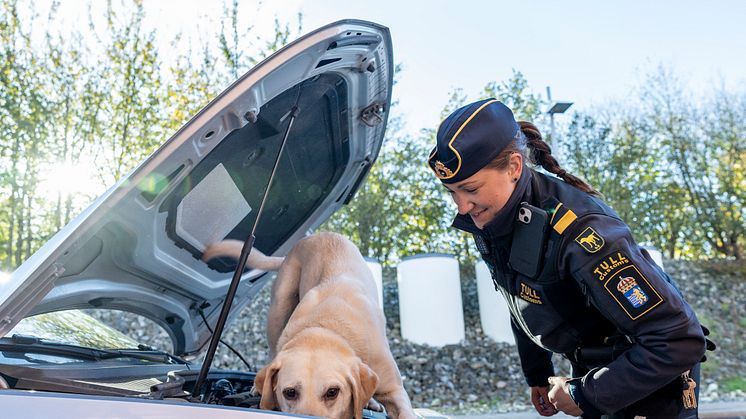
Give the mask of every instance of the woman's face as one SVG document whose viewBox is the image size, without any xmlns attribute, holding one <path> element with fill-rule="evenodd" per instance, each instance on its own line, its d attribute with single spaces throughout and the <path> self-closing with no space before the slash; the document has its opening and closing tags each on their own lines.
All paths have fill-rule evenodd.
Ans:
<svg viewBox="0 0 746 419">
<path fill-rule="evenodd" d="M 479 229 L 483 229 L 505 205 L 510 197 L 516 185 L 515 179 L 519 179 L 522 168 L 522 157 L 516 153 L 511 157 L 509 167 L 503 170 L 487 167 L 483 168 L 470 177 L 459 182 L 444 185 L 457 206 L 459 214 L 464 215 L 468 214 Z"/>
</svg>

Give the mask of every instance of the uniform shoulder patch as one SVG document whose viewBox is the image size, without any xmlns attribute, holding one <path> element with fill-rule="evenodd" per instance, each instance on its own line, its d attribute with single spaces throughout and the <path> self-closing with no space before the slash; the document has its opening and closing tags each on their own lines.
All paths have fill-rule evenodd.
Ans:
<svg viewBox="0 0 746 419">
<path fill-rule="evenodd" d="M 648 281 L 635 265 L 631 263 L 628 257 L 623 252 L 617 252 L 606 258 L 594 271 L 600 281 L 602 281 L 606 290 L 632 320 L 636 320 L 664 301 L 663 298 Z"/>
<path fill-rule="evenodd" d="M 605 244 L 605 240 L 591 227 L 588 227 L 580 233 L 574 240 L 585 250 L 590 253 L 595 253 L 602 249 Z"/>
</svg>

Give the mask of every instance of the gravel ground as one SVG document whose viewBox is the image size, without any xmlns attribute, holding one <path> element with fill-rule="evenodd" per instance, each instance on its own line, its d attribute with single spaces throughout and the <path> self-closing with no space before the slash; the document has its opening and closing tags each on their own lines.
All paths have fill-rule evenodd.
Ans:
<svg viewBox="0 0 746 419">
<path fill-rule="evenodd" d="M 442 412 L 457 415 L 518 411 L 530 409 L 528 392 L 524 382 L 515 348 L 505 343 L 497 343 L 482 333 L 479 321 L 478 300 L 473 271 L 465 270 L 462 274 L 462 298 L 465 318 L 465 340 L 460 344 L 438 348 L 412 343 L 401 339 L 395 276 L 393 271 L 384 271 L 384 304 L 390 345 L 403 376 L 405 385 L 416 407 L 430 407 Z M 716 401 L 746 400 L 746 341 L 742 338 L 746 330 L 746 263 L 722 261 L 699 263 L 665 260 L 666 269 L 677 282 L 687 299 L 694 307 L 701 322 L 712 331 L 711 337 L 718 345 L 717 351 L 708 354 L 708 361 L 703 365 L 701 402 Z M 236 322 L 226 327 L 223 339 L 241 352 L 250 364 L 256 368 L 268 363 L 264 327 L 269 297 L 269 287 L 265 287 L 253 302 L 243 310 Z M 139 338 L 142 342 L 166 349 L 170 347 L 165 332 L 141 319 L 130 316 L 102 316 L 115 327 Z M 214 365 L 220 367 L 246 369 L 245 365 L 221 344 L 216 355 Z M 569 363 L 555 355 L 557 374 L 569 374 Z"/>
</svg>

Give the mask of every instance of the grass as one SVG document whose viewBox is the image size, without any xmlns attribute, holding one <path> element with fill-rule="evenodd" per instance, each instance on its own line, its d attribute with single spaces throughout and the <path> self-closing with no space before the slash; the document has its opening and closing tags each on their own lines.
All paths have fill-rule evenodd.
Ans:
<svg viewBox="0 0 746 419">
<path fill-rule="evenodd" d="M 723 390 L 727 392 L 735 391 L 737 390 L 746 391 L 746 379 L 741 377 L 731 377 L 726 379 L 722 385 Z"/>
<path fill-rule="evenodd" d="M 708 352 L 707 355 L 707 361 L 700 364 L 701 366 L 701 372 L 702 376 L 714 376 L 720 369 L 720 362 L 712 353 Z"/>
</svg>

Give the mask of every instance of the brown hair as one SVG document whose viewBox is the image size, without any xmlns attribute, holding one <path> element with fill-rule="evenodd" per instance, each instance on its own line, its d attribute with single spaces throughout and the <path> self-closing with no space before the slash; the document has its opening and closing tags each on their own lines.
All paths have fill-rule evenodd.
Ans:
<svg viewBox="0 0 746 419">
<path fill-rule="evenodd" d="M 519 153 L 523 155 L 525 160 L 533 164 L 541 166 L 547 171 L 556 175 L 564 181 L 574 187 L 592 195 L 600 196 L 601 194 L 592 187 L 579 178 L 569 173 L 561 167 L 551 153 L 551 149 L 547 143 L 543 141 L 542 135 L 539 130 L 534 124 L 524 121 L 518 121 L 522 134 L 521 138 L 513 141 L 501 151 L 499 155 L 489 163 L 486 167 L 504 170 L 508 165 L 510 157 L 513 153 Z"/>
</svg>

